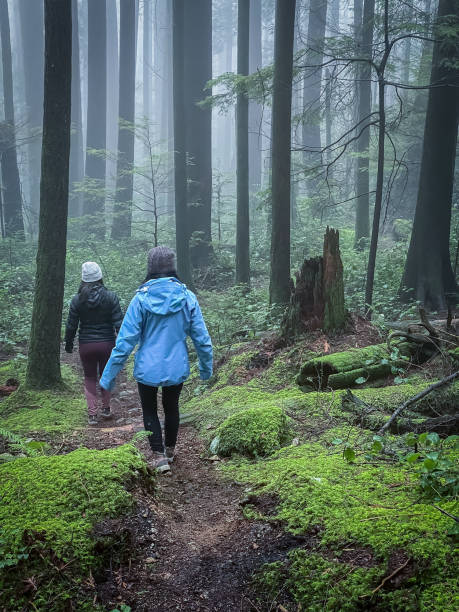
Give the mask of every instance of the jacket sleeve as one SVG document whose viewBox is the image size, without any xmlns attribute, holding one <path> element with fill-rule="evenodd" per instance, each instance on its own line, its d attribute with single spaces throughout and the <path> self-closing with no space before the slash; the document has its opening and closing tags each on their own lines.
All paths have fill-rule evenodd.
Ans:
<svg viewBox="0 0 459 612">
<path fill-rule="evenodd" d="M 113 293 L 112 310 L 112 322 L 115 329 L 118 334 L 123 321 L 123 316 L 120 305 L 118 297 L 115 293 Z"/>
<path fill-rule="evenodd" d="M 200 375 L 201 380 L 207 380 L 212 376 L 213 366 L 213 357 L 212 342 L 204 321 L 200 307 L 196 299 L 193 308 L 192 306 L 191 314 L 190 335 L 198 355 Z"/>
<path fill-rule="evenodd" d="M 116 377 L 124 365 L 129 356 L 139 340 L 142 328 L 142 309 L 136 295 L 131 302 L 128 308 L 117 337 L 116 344 L 112 351 L 110 358 L 106 365 L 100 381 L 100 386 L 105 389 L 111 391 L 115 384 Z"/>
<path fill-rule="evenodd" d="M 79 323 L 78 300 L 78 296 L 74 296 L 70 304 L 69 312 L 66 324 L 65 337 L 65 343 L 69 345 L 73 346 L 74 340 Z"/>
</svg>

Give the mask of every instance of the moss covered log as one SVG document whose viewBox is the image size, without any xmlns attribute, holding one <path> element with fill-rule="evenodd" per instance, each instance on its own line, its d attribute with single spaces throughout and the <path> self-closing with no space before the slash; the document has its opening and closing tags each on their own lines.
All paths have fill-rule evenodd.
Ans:
<svg viewBox="0 0 459 612">
<path fill-rule="evenodd" d="M 338 389 L 356 385 L 356 379 L 362 378 L 366 381 L 378 380 L 391 374 L 393 366 L 398 367 L 406 367 L 409 359 L 418 348 L 406 342 L 401 342 L 396 345 L 398 352 L 397 359 L 391 359 L 391 355 L 386 344 L 372 345 L 364 348 L 348 350 L 311 359 L 302 366 L 296 380 L 299 385 L 317 390 L 323 390 L 327 388 Z"/>
</svg>

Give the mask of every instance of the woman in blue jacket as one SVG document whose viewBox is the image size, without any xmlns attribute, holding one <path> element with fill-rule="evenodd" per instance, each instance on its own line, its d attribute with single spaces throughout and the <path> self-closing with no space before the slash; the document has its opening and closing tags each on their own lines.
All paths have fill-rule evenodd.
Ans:
<svg viewBox="0 0 459 612">
<path fill-rule="evenodd" d="M 116 377 L 134 348 L 138 343 L 138 349 L 135 356 L 134 377 L 137 381 L 142 408 L 145 430 L 150 431 L 149 440 L 154 457 L 155 466 L 161 471 L 166 471 L 173 460 L 179 425 L 179 397 L 183 384 L 190 372 L 186 337 L 190 336 L 197 351 L 201 380 L 208 380 L 212 374 L 212 344 L 196 296 L 177 279 L 175 252 L 166 247 L 155 247 L 148 252 L 148 272 L 146 281 L 138 289 L 128 308 L 119 332 L 116 343 L 100 380 L 100 386 L 109 391 L 113 389 Z M 164 448 L 161 428 L 157 413 L 157 388 L 162 386 L 162 401 L 165 417 L 165 444 Z"/>
</svg>

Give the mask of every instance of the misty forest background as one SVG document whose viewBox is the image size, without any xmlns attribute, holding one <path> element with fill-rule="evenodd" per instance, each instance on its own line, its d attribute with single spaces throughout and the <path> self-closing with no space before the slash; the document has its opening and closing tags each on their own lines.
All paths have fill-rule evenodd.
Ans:
<svg viewBox="0 0 459 612">
<path fill-rule="evenodd" d="M 80 262 L 89 259 L 100 261 L 106 282 L 120 294 L 124 307 L 143 276 L 146 249 L 159 243 L 177 247 L 180 278 L 201 292 L 212 334 L 218 343 L 227 342 L 235 332 L 256 333 L 277 322 L 272 306 L 289 302 L 290 276 L 304 259 L 320 254 L 326 225 L 339 229 L 347 309 L 376 319 L 409 316 L 419 302 L 436 312 L 455 302 L 459 228 L 457 195 L 453 189 L 458 115 L 457 76 L 457 3 L 445 0 L 437 2 L 316 0 L 280 3 L 277 19 L 274 0 L 242 2 L 199 0 L 191 2 L 99 0 L 95 2 L 72 0 L 71 101 L 66 301 L 77 287 Z M 29 339 L 40 209 L 40 172 L 65 173 L 67 151 L 62 134 L 48 144 L 50 167 L 41 159 L 43 126 L 44 18 L 42 2 L 1 0 L 3 111 L 1 127 L 2 222 L 1 263 L 3 278 L 1 340 L 6 345 Z M 42 244 L 58 262 L 65 252 L 65 192 L 48 194 L 41 183 L 50 225 L 42 224 Z M 57 298 L 64 270 L 47 268 L 43 282 Z M 61 56 L 66 49 L 55 39 Z"/>
</svg>

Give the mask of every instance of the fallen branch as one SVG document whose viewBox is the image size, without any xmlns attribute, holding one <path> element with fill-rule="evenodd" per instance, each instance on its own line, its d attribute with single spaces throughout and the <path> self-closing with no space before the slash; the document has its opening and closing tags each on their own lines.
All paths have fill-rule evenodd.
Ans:
<svg viewBox="0 0 459 612">
<path fill-rule="evenodd" d="M 433 507 L 445 515 L 457 522 L 459 522 L 459 517 L 451 514 L 438 506 L 434 504 L 433 503 Z"/>
<path fill-rule="evenodd" d="M 383 425 L 378 432 L 379 435 L 383 434 L 391 425 L 400 414 L 404 410 L 409 406 L 413 404 L 426 396 L 436 389 L 437 389 L 451 382 L 456 379 L 459 375 L 459 371 L 457 371 L 452 374 L 433 384 L 416 395 L 409 399 L 396 409 L 388 421 Z"/>
<path fill-rule="evenodd" d="M 368 594 L 358 596 L 362 599 L 368 597 L 370 597 L 380 590 L 384 585 L 387 581 L 391 579 L 407 566 L 411 559 L 409 557 L 405 562 L 405 563 L 400 566 L 389 575 L 382 580 L 381 584 Z"/>
</svg>

